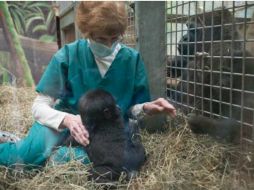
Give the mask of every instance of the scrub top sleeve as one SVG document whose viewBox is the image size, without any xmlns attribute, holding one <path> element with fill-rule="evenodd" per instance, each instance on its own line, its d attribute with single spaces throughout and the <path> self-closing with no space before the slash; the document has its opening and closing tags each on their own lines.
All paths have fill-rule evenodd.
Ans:
<svg viewBox="0 0 254 190">
<path fill-rule="evenodd" d="M 55 55 L 54 55 L 41 78 L 36 88 L 36 91 L 43 94 L 47 95 L 56 99 L 61 99 L 67 96 L 69 92 L 68 91 L 67 85 L 68 69 L 65 57 L 59 53 L 62 53 L 61 50 Z"/>
<path fill-rule="evenodd" d="M 138 53 L 137 60 L 136 70 L 135 79 L 134 90 L 133 103 L 132 105 L 138 104 L 150 101 L 150 95 L 148 83 L 147 75 L 144 64 L 139 54 Z"/>
</svg>

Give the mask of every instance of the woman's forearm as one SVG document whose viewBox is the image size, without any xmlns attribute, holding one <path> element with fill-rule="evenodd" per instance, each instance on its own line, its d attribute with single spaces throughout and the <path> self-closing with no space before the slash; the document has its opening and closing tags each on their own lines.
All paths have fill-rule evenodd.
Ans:
<svg viewBox="0 0 254 190">
<path fill-rule="evenodd" d="M 41 94 L 38 94 L 33 103 L 32 108 L 32 114 L 34 119 L 41 124 L 60 131 L 61 130 L 59 127 L 67 113 L 56 110 L 53 107 L 55 103 L 55 101 L 52 97 Z"/>
</svg>

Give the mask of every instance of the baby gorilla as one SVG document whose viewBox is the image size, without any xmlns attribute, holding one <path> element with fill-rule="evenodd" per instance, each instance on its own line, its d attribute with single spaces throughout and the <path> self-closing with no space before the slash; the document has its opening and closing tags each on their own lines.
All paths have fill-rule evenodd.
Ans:
<svg viewBox="0 0 254 190">
<path fill-rule="evenodd" d="M 88 92 L 83 96 L 81 98 L 79 102 L 79 111 L 84 125 L 89 133 L 90 143 L 86 148 L 86 150 L 90 159 L 93 164 L 93 169 L 89 170 L 91 174 L 89 178 L 90 180 L 94 180 L 99 183 L 106 183 L 118 180 L 122 172 L 126 172 L 128 178 L 132 177 L 132 175 L 137 173 L 146 160 L 145 150 L 141 142 L 139 134 L 138 126 L 130 124 L 129 126 L 124 126 L 124 121 L 121 115 L 120 109 L 117 105 L 115 100 L 110 93 L 100 89 L 96 89 Z"/>
</svg>

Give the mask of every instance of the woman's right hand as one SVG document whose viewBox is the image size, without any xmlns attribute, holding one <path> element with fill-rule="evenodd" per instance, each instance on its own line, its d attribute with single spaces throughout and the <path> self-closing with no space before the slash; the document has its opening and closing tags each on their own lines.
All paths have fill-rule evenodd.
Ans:
<svg viewBox="0 0 254 190">
<path fill-rule="evenodd" d="M 89 143 L 89 134 L 85 127 L 82 123 L 82 121 L 80 115 L 67 114 L 64 118 L 62 123 L 63 127 L 69 128 L 71 136 L 80 144 L 84 146 L 87 146 Z"/>
</svg>

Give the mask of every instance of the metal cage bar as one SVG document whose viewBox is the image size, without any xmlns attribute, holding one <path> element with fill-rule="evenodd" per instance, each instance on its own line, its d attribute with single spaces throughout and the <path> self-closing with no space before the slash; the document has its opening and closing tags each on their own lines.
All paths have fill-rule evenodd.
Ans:
<svg viewBox="0 0 254 190">
<path fill-rule="evenodd" d="M 128 46 L 133 47 L 131 48 L 136 48 L 136 38 L 135 21 L 135 6 L 134 2 L 131 1 L 127 3 L 128 19 L 127 28 L 125 33 L 123 37 L 123 43 L 124 43 Z"/>
<path fill-rule="evenodd" d="M 168 14 L 166 19 L 167 25 L 166 33 L 167 61 L 166 67 L 167 71 L 167 93 L 168 99 L 178 106 L 185 114 L 196 112 L 209 117 L 218 118 L 233 118 L 239 122 L 242 126 L 241 137 L 242 140 L 253 144 L 254 136 L 254 54 L 254 2 L 238 2 L 232 1 L 214 2 L 186 2 L 182 1 L 174 2 L 167 2 L 166 13 Z"/>
</svg>

